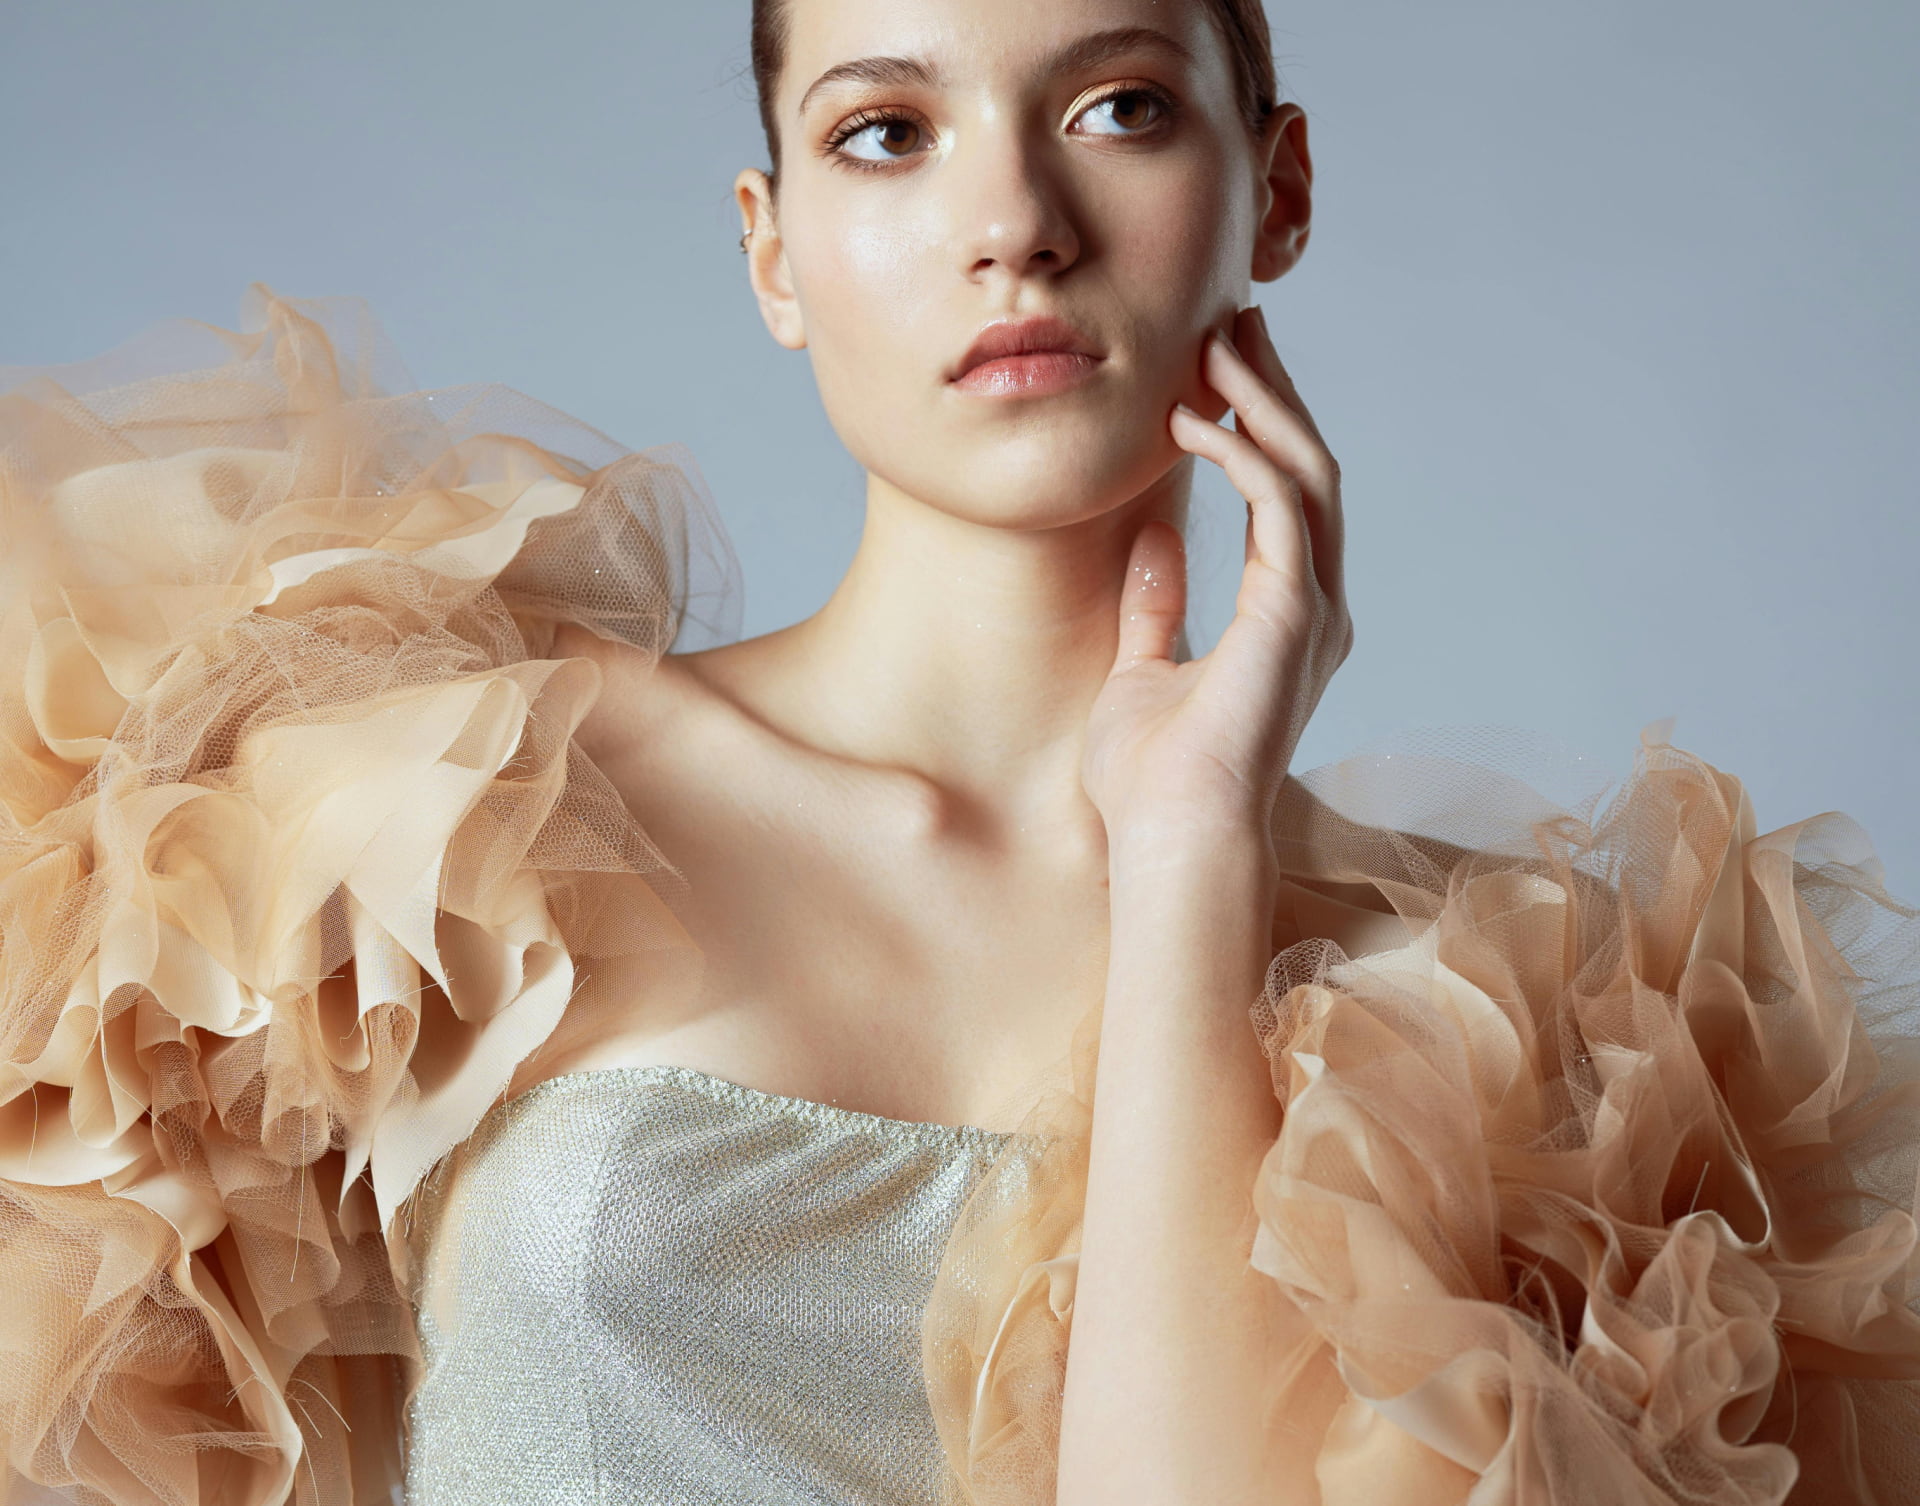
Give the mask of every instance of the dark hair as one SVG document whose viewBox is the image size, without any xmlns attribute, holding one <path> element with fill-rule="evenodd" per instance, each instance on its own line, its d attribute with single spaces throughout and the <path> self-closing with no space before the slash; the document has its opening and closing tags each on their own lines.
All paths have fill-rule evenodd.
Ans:
<svg viewBox="0 0 1920 1506">
<path fill-rule="evenodd" d="M 1236 101 L 1249 133 L 1257 136 L 1277 106 L 1277 84 L 1269 27 L 1262 0 L 1201 0 L 1228 48 L 1233 70 Z M 751 65 L 769 157 L 769 175 L 777 181 L 780 152 L 780 136 L 773 95 L 785 61 L 790 23 L 788 0 L 753 0 L 751 26 Z"/>
</svg>

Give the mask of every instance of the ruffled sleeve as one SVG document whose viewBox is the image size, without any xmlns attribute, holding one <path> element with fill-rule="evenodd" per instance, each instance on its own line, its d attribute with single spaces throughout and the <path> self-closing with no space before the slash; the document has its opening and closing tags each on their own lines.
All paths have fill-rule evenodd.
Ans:
<svg viewBox="0 0 1920 1506">
<path fill-rule="evenodd" d="M 357 300 L 286 300 L 255 284 L 239 333 L 180 320 L 91 363 L 0 374 L 0 1265 L 0 1437 L 9 1474 L 89 1501 L 191 1505 L 389 1500 L 402 1475 L 398 1411 L 416 1348 L 405 1292 L 403 1213 L 419 1180 L 478 1120 L 584 987 L 592 960 L 690 948 L 672 910 L 679 879 L 570 739 L 599 688 L 592 664 L 538 656 L 563 621 L 659 656 L 677 637 L 731 636 L 738 577 L 722 530 L 684 450 L 631 451 L 498 386 L 414 393 Z"/>
<path fill-rule="evenodd" d="M 1276 1499 L 1333 1506 L 1896 1505 L 1920 1499 L 1920 1183 L 1920 912 L 1892 898 L 1863 832 L 1834 813 L 1761 834 L 1742 784 L 1652 732 L 1613 798 L 1552 799 L 1512 769 L 1531 752 L 1519 738 L 1435 739 L 1341 762 L 1289 781 L 1273 832 L 1286 874 L 1275 956 L 1252 1020 L 1284 1109 L 1282 1130 L 1249 1193 L 1259 1218 L 1252 1263 L 1271 1278 L 1283 1343 L 1270 1373 Z M 1050 1501 L 1092 1080 L 1090 1052 L 1077 1083 L 1035 1119 L 1056 1134 L 1037 1169 L 1009 1162 L 983 1184 L 950 1251 L 926 1330 L 930 1387 L 965 1501 L 996 1506 Z"/>
<path fill-rule="evenodd" d="M 604 979 L 671 973 L 694 952 L 675 915 L 680 880 L 571 739 L 599 687 L 591 664 L 550 655 L 563 622 L 658 655 L 732 634 L 738 579 L 711 504 L 677 446 L 634 453 L 504 388 L 414 392 L 358 303 L 285 300 L 255 286 L 241 332 L 179 322 L 81 367 L 0 373 L 0 1277 L 0 1439 L 8 1475 L 84 1501 L 195 1506 L 390 1500 L 403 1472 L 399 1413 L 416 1357 L 404 1239 L 412 1192 L 563 1025 L 606 1005 Z M 1739 781 L 1653 736 L 1611 800 L 1548 799 L 1496 737 L 1354 759 L 1290 780 L 1272 833 L 1286 873 L 1272 965 L 1248 1033 L 1270 1058 L 1284 1126 L 1249 1194 L 1284 1339 L 1270 1378 L 1278 1499 L 1373 1506 L 1874 1503 L 1920 1500 L 1920 1264 L 1914 1219 L 1920 1134 L 1920 916 L 1888 894 L 1863 834 L 1837 814 L 1762 833 Z M 1072 1080 L 1043 1104 L 961 1218 L 926 1315 L 927 1385 L 961 1497 L 975 1503 L 1050 1502 L 1098 1034 L 1097 1013 L 1082 1028 Z"/>
</svg>

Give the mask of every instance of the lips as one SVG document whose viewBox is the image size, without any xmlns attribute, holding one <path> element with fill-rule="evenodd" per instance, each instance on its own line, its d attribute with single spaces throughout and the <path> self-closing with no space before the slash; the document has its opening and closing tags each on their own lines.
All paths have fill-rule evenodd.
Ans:
<svg viewBox="0 0 1920 1506">
<path fill-rule="evenodd" d="M 1018 321 L 997 321 L 986 326 L 949 374 L 948 381 L 958 382 L 976 368 L 989 362 L 1012 357 L 1045 354 L 1085 357 L 1097 361 L 1102 355 L 1079 331 L 1062 319 L 1044 316 Z"/>
</svg>

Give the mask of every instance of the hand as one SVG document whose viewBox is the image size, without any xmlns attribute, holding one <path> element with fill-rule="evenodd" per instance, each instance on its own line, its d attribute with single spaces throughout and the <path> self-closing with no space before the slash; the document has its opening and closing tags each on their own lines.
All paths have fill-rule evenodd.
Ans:
<svg viewBox="0 0 1920 1506">
<path fill-rule="evenodd" d="M 1118 653 L 1089 719 L 1081 779 L 1107 826 L 1110 847 L 1210 839 L 1229 829 L 1251 829 L 1265 839 L 1275 801 L 1300 735 L 1353 640 L 1342 575 L 1343 526 L 1338 468 L 1279 359 L 1257 306 L 1236 314 L 1233 344 L 1210 332 L 1202 364 L 1206 379 L 1235 412 L 1231 431 L 1180 405 L 1171 411 L 1169 430 L 1181 448 L 1220 464 L 1248 504 L 1244 568 L 1233 619 L 1210 654 L 1179 664 L 1171 657 L 1185 617 L 1187 589 L 1183 541 L 1177 529 L 1158 519 L 1145 524 L 1132 547 L 1121 603 Z"/>
</svg>

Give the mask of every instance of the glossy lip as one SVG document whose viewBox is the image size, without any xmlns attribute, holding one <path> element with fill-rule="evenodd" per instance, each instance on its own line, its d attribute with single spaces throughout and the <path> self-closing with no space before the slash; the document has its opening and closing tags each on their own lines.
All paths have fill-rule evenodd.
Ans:
<svg viewBox="0 0 1920 1506">
<path fill-rule="evenodd" d="M 973 368 L 954 385 L 963 391 L 998 396 L 1039 396 L 1068 390 L 1089 377 L 1098 364 L 1095 358 L 1077 353 L 1052 351 L 1003 357 L 985 362 Z"/>
<path fill-rule="evenodd" d="M 1056 390 L 1087 375 L 1103 356 L 1077 329 L 1060 318 L 1044 316 L 1017 321 L 1001 320 L 986 325 L 950 373 L 948 382 L 973 390 L 994 392 Z"/>
</svg>

